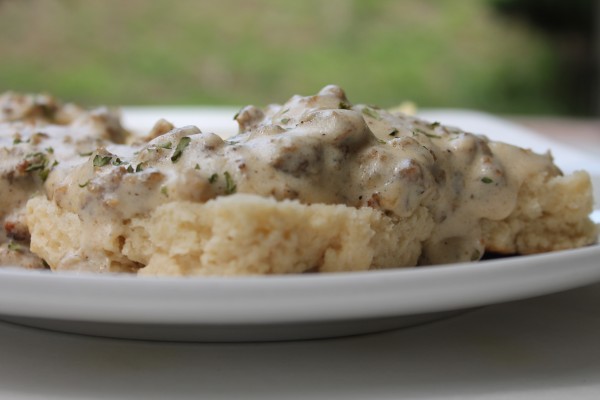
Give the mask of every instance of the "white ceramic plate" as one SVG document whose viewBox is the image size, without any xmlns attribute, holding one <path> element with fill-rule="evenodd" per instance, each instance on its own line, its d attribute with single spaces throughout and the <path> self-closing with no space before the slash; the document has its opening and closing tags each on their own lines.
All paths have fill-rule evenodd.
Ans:
<svg viewBox="0 0 600 400">
<path fill-rule="evenodd" d="M 166 340 L 233 341 L 248 340 L 280 340 L 337 336 L 378 331 L 422 322 L 474 307 L 546 294 L 576 287 L 600 280 L 600 245 L 585 248 L 531 256 L 522 256 L 464 264 L 353 273 L 231 278 L 141 278 L 129 276 L 103 276 L 83 274 L 35 272 L 9 268 L 0 270 L 0 319 L 44 328 L 103 336 Z M 478 133 L 484 132 L 492 138 L 543 151 L 551 147 L 557 162 L 567 172 L 583 167 L 600 177 L 600 163 L 591 157 L 545 139 L 517 126 L 484 114 L 461 111 L 432 111 L 424 114 L 426 118 L 452 124 Z M 140 129 L 151 126 L 155 116 L 170 118 L 177 125 L 195 123 L 205 130 L 233 133 L 236 127 L 229 118 L 230 112 L 210 109 L 125 109 L 125 122 Z M 597 199 L 600 179 L 594 179 Z"/>
</svg>

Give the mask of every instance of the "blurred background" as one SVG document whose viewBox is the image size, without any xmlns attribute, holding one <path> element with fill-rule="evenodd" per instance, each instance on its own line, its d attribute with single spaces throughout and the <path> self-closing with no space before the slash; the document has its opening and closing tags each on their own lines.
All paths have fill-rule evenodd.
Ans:
<svg viewBox="0 0 600 400">
<path fill-rule="evenodd" d="M 257 105 L 284 101 L 293 94 L 313 94 L 329 82 L 344 86 L 351 101 L 392 106 L 409 99 L 424 107 L 454 107 L 478 109 L 501 114 L 533 114 L 587 116 L 600 116 L 600 35 L 598 27 L 600 7 L 597 0 L 372 0 L 222 0 L 218 1 L 126 0 L 83 1 L 73 0 L 0 0 L 0 90 L 49 92 L 64 99 L 89 105 L 100 104 L 178 104 Z"/>
</svg>

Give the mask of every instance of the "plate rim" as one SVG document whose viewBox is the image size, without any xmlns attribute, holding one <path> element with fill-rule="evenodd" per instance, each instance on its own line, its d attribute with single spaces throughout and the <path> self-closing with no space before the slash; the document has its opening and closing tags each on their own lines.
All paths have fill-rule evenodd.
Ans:
<svg viewBox="0 0 600 400">
<path fill-rule="evenodd" d="M 600 256 L 600 244 L 583 248 L 480 262 L 371 271 L 318 274 L 241 277 L 146 277 L 84 273 L 32 271 L 0 267 L 0 315 L 61 318 L 85 321 L 128 322 L 177 324 L 186 323 L 259 323 L 315 321 L 350 318 L 356 319 L 378 316 L 410 315 L 428 312 L 446 311 L 538 296 L 589 284 L 600 280 Z M 457 117 L 482 119 L 498 130 L 502 127 L 509 132 L 527 133 L 529 137 L 548 143 L 547 138 L 502 118 L 476 110 L 423 110 L 430 116 L 440 113 Z M 436 289 L 435 293 L 418 293 L 418 285 L 424 283 Z M 512 285 L 508 291 L 498 287 L 493 279 L 508 280 Z M 189 107 L 183 111 L 203 110 L 209 113 L 222 107 Z M 133 297 L 143 304 L 118 304 Z M 484 286 L 465 288 L 465 282 L 478 285 L 483 277 Z M 528 280 L 514 282 L 514 278 L 525 274 Z M 600 175 L 591 172 L 592 178 L 600 182 Z M 560 143 L 568 153 L 576 150 Z M 405 291 L 401 293 L 394 292 L 394 285 Z M 123 107 L 124 114 L 134 107 Z M 440 286 L 451 281 L 452 287 Z M 152 107 L 152 112 L 166 107 Z M 600 163 L 594 162 L 595 169 L 600 168 Z M 175 112 L 182 107 L 171 107 Z M 289 295 L 296 296 L 291 303 Z M 533 280 L 530 274 L 537 274 Z"/>
<path fill-rule="evenodd" d="M 0 314 L 91 321 L 183 324 L 188 323 L 278 323 L 408 315 L 473 307 L 543 295 L 600 281 L 600 263 L 593 261 L 600 258 L 600 244 L 582 248 L 478 262 L 357 272 L 318 274 L 236 277 L 146 277 L 67 272 L 33 271 L 9 268 L 0 270 Z M 418 287 L 421 291 L 435 289 L 434 293 L 420 293 Z"/>
</svg>

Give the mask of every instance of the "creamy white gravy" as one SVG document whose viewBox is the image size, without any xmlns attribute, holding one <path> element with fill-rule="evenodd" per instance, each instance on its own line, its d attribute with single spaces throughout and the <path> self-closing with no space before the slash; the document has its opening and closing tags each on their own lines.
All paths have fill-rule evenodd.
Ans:
<svg viewBox="0 0 600 400">
<path fill-rule="evenodd" d="M 44 184 L 56 171 L 68 169 L 83 162 L 100 146 L 106 146 L 125 142 L 129 134 L 120 126 L 119 115 L 104 108 L 88 111 L 72 104 L 61 104 L 49 95 L 25 95 L 8 92 L 0 96 L 0 265 L 20 265 L 30 268 L 45 268 L 43 261 L 29 251 L 29 234 L 25 220 L 25 204 L 30 197 L 45 191 Z"/>
<path fill-rule="evenodd" d="M 170 130 L 171 125 L 162 120 L 148 137 L 153 139 L 134 148 L 109 145 L 120 141 L 92 130 L 82 136 L 101 146 L 83 160 L 80 144 L 67 143 L 64 138 L 82 129 L 72 123 L 64 127 L 47 126 L 48 141 L 55 149 L 49 160 L 59 159 L 60 163 L 50 170 L 43 189 L 59 206 L 77 213 L 91 230 L 99 220 L 126 221 L 134 217 L 147 215 L 160 204 L 176 200 L 200 202 L 235 193 L 250 193 L 282 199 L 296 199 L 303 203 L 345 204 L 351 207 L 372 207 L 397 220 L 409 216 L 420 206 L 429 208 L 437 226 L 431 238 L 425 242 L 420 264 L 431 264 L 480 259 L 484 252 L 479 223 L 482 218 L 500 220 L 507 217 L 514 208 L 525 170 L 533 174 L 540 171 L 559 174 L 549 154 L 541 155 L 514 146 L 489 141 L 486 137 L 467 133 L 458 129 L 365 105 L 352 105 L 338 86 L 327 86 L 316 95 L 307 97 L 295 96 L 283 105 L 271 105 L 262 110 L 252 106 L 243 108 L 235 118 L 240 126 L 239 134 L 227 140 L 192 126 Z M 35 177 L 29 177 L 18 187 L 2 172 L 3 190 L 12 190 L 9 202 L 1 203 L 6 215 L 20 208 L 33 191 L 41 190 Z M 0 144 L 3 172 L 8 170 L 31 149 L 22 151 L 6 140 Z M 33 129 L 24 137 L 31 137 Z"/>
</svg>

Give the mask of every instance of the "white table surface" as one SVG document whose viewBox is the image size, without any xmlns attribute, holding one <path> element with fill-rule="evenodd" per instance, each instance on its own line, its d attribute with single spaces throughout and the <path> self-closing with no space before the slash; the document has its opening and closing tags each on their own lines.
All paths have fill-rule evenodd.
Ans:
<svg viewBox="0 0 600 400">
<path fill-rule="evenodd" d="M 390 332 L 357 337 L 299 342 L 227 344 L 177 343 L 147 342 L 89 337 L 46 331 L 0 322 L 0 399 L 169 399 L 173 398 L 250 399 L 521 399 L 600 399 L 600 283 L 551 295 L 476 309 L 455 317 L 423 325 Z M 563 152 L 557 159 L 567 163 L 574 158 Z M 587 158 L 597 153 L 592 149 Z"/>
<path fill-rule="evenodd" d="M 403 398 L 428 399 L 600 399 L 600 284 L 589 286 L 543 297 L 475 309 L 455 317 L 423 325 L 390 332 L 349 338 L 295 342 L 239 344 L 164 343 L 98 338 L 59 333 L 0 323 L 0 399 L 120 399 L 124 398 L 157 399 L 177 398 L 248 399 L 384 399 Z"/>
</svg>

